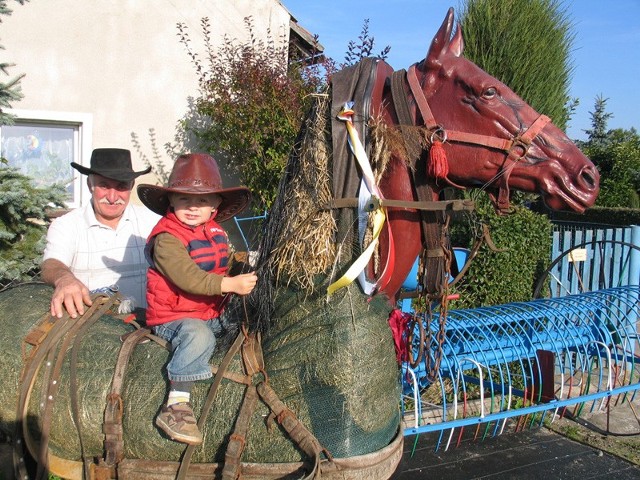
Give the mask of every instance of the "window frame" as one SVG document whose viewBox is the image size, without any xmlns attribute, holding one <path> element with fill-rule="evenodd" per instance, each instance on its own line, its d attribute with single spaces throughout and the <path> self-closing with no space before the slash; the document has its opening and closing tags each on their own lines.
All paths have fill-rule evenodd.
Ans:
<svg viewBox="0 0 640 480">
<path fill-rule="evenodd" d="M 40 124 L 61 127 L 74 127 L 74 154 L 75 162 L 82 165 L 89 161 L 91 156 L 92 146 L 93 114 L 88 113 L 17 109 L 7 109 L 6 113 L 14 115 L 16 125 Z M 80 173 L 74 170 L 73 184 L 74 198 L 65 205 L 72 210 L 85 204 L 90 199 L 90 193 L 87 186 Z M 0 136 L 3 127 L 0 125 Z"/>
</svg>

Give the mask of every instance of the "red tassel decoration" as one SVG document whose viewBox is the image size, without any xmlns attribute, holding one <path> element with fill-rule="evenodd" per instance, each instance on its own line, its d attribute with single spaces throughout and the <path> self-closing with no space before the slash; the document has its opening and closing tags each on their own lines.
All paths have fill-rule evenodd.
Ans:
<svg viewBox="0 0 640 480">
<path fill-rule="evenodd" d="M 441 141 L 435 140 L 432 144 L 429 151 L 428 175 L 436 179 L 446 179 L 449 171 L 448 160 Z"/>
</svg>

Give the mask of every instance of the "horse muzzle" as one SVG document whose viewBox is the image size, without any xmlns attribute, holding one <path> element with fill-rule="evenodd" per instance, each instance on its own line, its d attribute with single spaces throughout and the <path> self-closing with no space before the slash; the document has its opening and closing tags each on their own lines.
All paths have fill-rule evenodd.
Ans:
<svg viewBox="0 0 640 480">
<path fill-rule="evenodd" d="M 575 176 L 565 178 L 557 184 L 555 188 L 550 189 L 543 193 L 543 200 L 548 207 L 554 210 L 574 211 L 580 213 L 591 207 L 595 204 L 599 191 L 600 174 L 594 165 L 584 165 Z"/>
</svg>

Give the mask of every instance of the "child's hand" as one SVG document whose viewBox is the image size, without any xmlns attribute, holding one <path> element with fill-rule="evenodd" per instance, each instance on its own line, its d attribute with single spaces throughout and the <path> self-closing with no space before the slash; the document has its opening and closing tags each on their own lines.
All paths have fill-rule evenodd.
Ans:
<svg viewBox="0 0 640 480">
<path fill-rule="evenodd" d="M 222 293 L 235 293 L 241 295 L 248 295 L 253 289 L 257 282 L 257 275 L 253 272 L 230 277 L 223 277 L 221 287 Z"/>
</svg>

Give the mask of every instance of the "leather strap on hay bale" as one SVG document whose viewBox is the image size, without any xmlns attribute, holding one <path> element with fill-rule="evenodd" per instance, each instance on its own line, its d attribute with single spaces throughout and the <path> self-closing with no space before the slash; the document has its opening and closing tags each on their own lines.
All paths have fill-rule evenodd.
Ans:
<svg viewBox="0 0 640 480">
<path fill-rule="evenodd" d="M 311 474 L 314 478 L 319 469 L 321 451 L 325 453 L 328 459 L 332 459 L 330 455 L 320 444 L 314 435 L 299 422 L 292 411 L 288 409 L 265 380 L 256 385 L 252 383 L 247 386 L 242 404 L 233 431 L 230 435 L 226 449 L 222 476 L 223 480 L 234 480 L 241 478 L 242 470 L 241 458 L 245 448 L 251 420 L 256 408 L 259 394 L 261 399 L 271 410 L 294 443 L 313 460 L 313 466 Z M 260 335 L 256 333 L 249 333 L 244 326 L 218 368 L 198 422 L 200 429 L 205 423 L 217 391 L 218 386 L 233 356 L 240 352 L 246 374 L 253 381 L 258 373 L 266 379 Z M 194 446 L 190 445 L 186 448 L 181 460 L 176 480 L 183 480 L 187 477 Z"/>
<path fill-rule="evenodd" d="M 125 375 L 125 371 L 134 348 L 145 337 L 151 332 L 147 329 L 140 329 L 133 332 L 126 337 L 120 350 L 114 371 L 111 390 L 106 399 L 106 406 L 104 416 L 103 431 L 105 435 L 104 445 L 105 453 L 104 463 L 108 466 L 112 466 L 121 461 L 124 457 L 123 445 L 124 447 L 122 422 L 123 412 L 122 387 Z"/>
<path fill-rule="evenodd" d="M 84 331 L 121 299 L 119 295 L 108 296 L 100 294 L 92 297 L 93 303 L 81 317 L 72 320 L 66 313 L 61 319 L 47 319 L 26 335 L 23 344 L 23 357 L 29 343 L 33 347 L 28 354 L 21 376 L 16 418 L 14 453 L 14 468 L 18 478 L 28 478 L 24 460 L 26 447 L 32 452 L 37 452 L 37 465 L 36 480 L 46 479 L 48 467 L 48 442 L 53 408 L 59 384 L 59 377 L 65 355 L 73 340 L 73 348 L 76 349 Z M 45 358 L 47 361 L 45 367 L 44 381 L 47 386 L 46 402 L 41 420 L 41 435 L 39 448 L 32 439 L 25 424 L 30 395 Z M 75 366 L 72 359 L 70 368 L 72 383 L 74 380 Z M 76 417 L 75 422 L 78 430 L 80 419 Z M 72 410 L 77 413 L 77 403 Z M 82 438 L 80 442 L 82 450 Z"/>
</svg>

